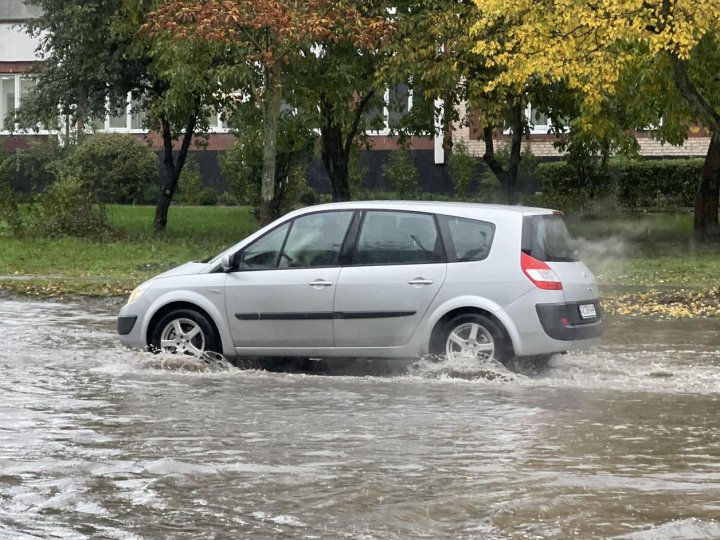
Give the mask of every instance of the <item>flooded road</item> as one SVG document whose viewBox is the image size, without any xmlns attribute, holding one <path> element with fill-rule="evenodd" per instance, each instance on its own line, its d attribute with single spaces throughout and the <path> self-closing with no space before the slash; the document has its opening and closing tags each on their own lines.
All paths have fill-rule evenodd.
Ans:
<svg viewBox="0 0 720 540">
<path fill-rule="evenodd" d="M 408 372 L 324 376 L 255 370 L 196 373 L 158 369 L 152 356 L 121 349 L 114 334 L 115 308 L 0 301 L 0 538 L 588 538 L 720 538 L 720 320 L 610 322 L 604 345 L 596 351 L 555 357 L 543 374 L 500 377 L 493 380 L 451 377 L 422 361 Z"/>
</svg>

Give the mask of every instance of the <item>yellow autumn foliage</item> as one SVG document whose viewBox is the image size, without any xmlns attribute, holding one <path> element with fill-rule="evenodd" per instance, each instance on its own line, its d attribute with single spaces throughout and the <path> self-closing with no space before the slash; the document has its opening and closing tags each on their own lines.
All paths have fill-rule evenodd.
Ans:
<svg viewBox="0 0 720 540">
<path fill-rule="evenodd" d="M 581 92 L 588 106 L 596 105 L 605 94 L 612 92 L 623 69 L 627 68 L 637 54 L 672 54 L 683 60 L 687 60 L 702 36 L 720 29 L 720 3 L 716 0 L 561 0 L 475 0 L 478 10 L 478 18 L 471 26 L 475 52 L 484 57 L 487 66 L 500 68 L 497 76 L 485 86 L 487 91 L 504 86 L 521 90 L 530 80 L 542 83 L 562 82 Z"/>
</svg>

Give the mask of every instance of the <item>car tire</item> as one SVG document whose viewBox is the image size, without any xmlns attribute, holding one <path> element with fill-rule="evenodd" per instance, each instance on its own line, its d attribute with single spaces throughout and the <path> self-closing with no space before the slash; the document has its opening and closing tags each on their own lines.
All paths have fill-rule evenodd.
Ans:
<svg viewBox="0 0 720 540">
<path fill-rule="evenodd" d="M 474 356 L 483 361 L 495 360 L 504 364 L 512 358 L 511 348 L 505 332 L 499 324 L 486 315 L 472 313 L 455 316 L 441 325 L 436 332 L 432 343 L 431 352 L 440 355 L 442 359 L 453 360 L 463 357 Z"/>
<path fill-rule="evenodd" d="M 150 342 L 150 347 L 152 351 L 191 355 L 199 359 L 203 353 L 209 351 L 222 353 L 221 343 L 217 331 L 206 315 L 191 309 L 179 309 L 168 312 L 157 322 L 152 330 Z"/>
</svg>

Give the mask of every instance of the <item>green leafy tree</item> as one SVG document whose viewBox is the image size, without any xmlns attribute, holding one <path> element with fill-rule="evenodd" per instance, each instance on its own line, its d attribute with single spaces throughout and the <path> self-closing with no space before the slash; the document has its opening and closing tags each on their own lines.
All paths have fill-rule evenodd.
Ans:
<svg viewBox="0 0 720 540">
<path fill-rule="evenodd" d="M 263 162 L 259 218 L 264 225 L 274 218 L 277 143 L 279 124 L 283 100 L 290 101 L 283 94 L 284 87 L 288 82 L 288 67 L 304 60 L 303 55 L 326 41 L 335 43 L 346 42 L 361 48 L 370 48 L 389 30 L 385 16 L 363 17 L 363 10 L 374 2 L 359 2 L 348 0 L 320 0 L 309 2 L 302 0 L 267 1 L 245 0 L 209 0 L 202 2 L 191 0 L 169 0 L 158 7 L 147 27 L 152 34 L 165 36 L 178 42 L 207 42 L 239 50 L 244 63 L 241 69 L 258 71 L 257 85 L 251 90 L 262 110 L 262 138 Z"/>
<path fill-rule="evenodd" d="M 304 51 L 302 59 L 289 68 L 294 89 L 291 100 L 302 112 L 308 124 L 320 127 L 320 156 L 330 181 L 333 200 L 337 201 L 350 200 L 352 193 L 350 182 L 350 164 L 353 152 L 359 147 L 368 145 L 368 140 L 365 129 L 374 127 L 368 124 L 366 113 L 371 110 L 383 108 L 384 89 L 378 79 L 378 70 L 386 55 L 383 38 L 379 36 L 377 42 L 368 42 L 362 47 L 350 42 L 338 42 L 331 36 Z M 382 11 L 382 4 L 374 9 L 370 2 L 361 12 L 362 18 L 372 24 L 373 17 Z"/>
<path fill-rule="evenodd" d="M 516 187 L 521 154 L 521 143 L 528 126 L 523 112 L 533 85 L 520 88 L 498 86 L 488 91 L 484 83 L 492 77 L 495 70 L 484 65 L 481 58 L 473 52 L 474 42 L 467 32 L 467 21 L 477 17 L 480 9 L 470 0 L 451 2 L 444 0 L 407 0 L 398 3 L 395 15 L 398 30 L 392 45 L 393 53 L 381 72 L 386 81 L 408 79 L 415 95 L 422 96 L 426 108 L 432 109 L 444 139 L 443 146 L 447 154 L 451 154 L 453 145 L 452 133 L 454 124 L 468 124 L 468 115 L 459 115 L 462 110 L 478 111 L 485 151 L 482 158 L 501 183 L 506 202 L 514 203 L 517 199 Z M 511 158 L 506 167 L 496 156 L 494 145 L 495 133 L 509 126 L 511 133 Z M 410 132 L 420 134 L 428 128 L 409 121 L 405 128 Z M 495 34 L 502 34 L 503 28 L 499 26 L 491 30 Z M 439 110 L 431 106 L 437 101 L 443 104 Z"/>
<path fill-rule="evenodd" d="M 219 58 L 226 62 L 229 54 L 226 48 L 206 43 L 190 43 L 178 44 L 168 40 L 154 39 L 139 30 L 148 14 L 156 5 L 156 1 L 134 2 L 127 0 L 91 0 L 80 3 L 73 0 L 29 0 L 30 4 L 42 8 L 41 16 L 26 23 L 28 32 L 38 38 L 40 59 L 33 71 L 37 84 L 20 108 L 15 119 L 23 128 L 34 129 L 40 126 L 61 130 L 68 144 L 76 137 L 81 139 L 90 121 L 104 118 L 107 113 L 124 112 L 128 93 L 134 97 L 133 113 L 146 112 L 148 127 L 160 133 L 163 146 L 164 183 L 159 193 L 154 223 L 156 231 L 165 230 L 169 208 L 194 135 L 206 131 L 208 114 L 220 106 L 221 96 L 216 90 L 225 73 L 217 67 Z"/>
<path fill-rule="evenodd" d="M 219 159 L 222 173 L 229 181 L 233 194 L 240 202 L 254 207 L 258 215 L 260 211 L 262 178 L 264 162 L 263 149 L 257 143 L 263 132 L 263 115 L 259 104 L 252 99 L 236 107 L 233 121 L 241 127 L 233 131 L 236 138 L 235 144 L 221 155 Z M 279 215 L 293 205 L 293 193 L 304 189 L 300 184 L 305 182 L 297 171 L 302 169 L 312 157 L 315 145 L 316 135 L 306 124 L 303 118 L 289 109 L 281 112 L 278 126 L 274 189 L 271 211 L 273 215 Z"/>
<path fill-rule="evenodd" d="M 654 112 L 659 112 L 663 122 L 655 132 L 660 140 L 677 143 L 685 139 L 691 124 L 700 123 L 711 133 L 710 143 L 695 204 L 695 229 L 699 236 L 706 237 L 719 232 L 718 209 L 720 202 L 720 81 L 712 75 L 720 70 L 720 8 L 712 0 L 700 0 L 687 5 L 667 0 L 658 0 L 639 3 L 629 0 L 609 0 L 601 6 L 579 0 L 564 1 L 548 0 L 522 6 L 497 0 L 482 0 L 472 28 L 474 49 L 497 74 L 483 85 L 488 92 L 500 86 L 521 86 L 531 79 L 547 84 L 562 84 L 576 92 L 581 106 L 581 128 L 585 131 L 599 131 L 602 135 L 607 108 L 619 102 L 614 96 L 625 95 L 638 111 L 641 105 Z M 492 32 L 498 27 L 506 28 L 501 37 Z"/>
</svg>

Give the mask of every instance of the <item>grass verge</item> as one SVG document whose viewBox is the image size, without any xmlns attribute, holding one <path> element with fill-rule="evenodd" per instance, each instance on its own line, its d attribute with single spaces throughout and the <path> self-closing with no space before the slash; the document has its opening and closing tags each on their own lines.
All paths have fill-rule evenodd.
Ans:
<svg viewBox="0 0 720 540">
<path fill-rule="evenodd" d="M 0 237 L 0 290 L 33 297 L 50 298 L 65 298 L 78 295 L 103 297 L 126 296 L 136 285 L 158 273 L 184 262 L 213 255 L 234 244 L 255 230 L 258 224 L 248 208 L 172 206 L 166 233 L 156 235 L 151 228 L 155 209 L 148 206 L 112 206 L 108 209 L 111 222 L 124 231 L 120 238 L 107 242 L 94 242 L 73 238 L 52 239 Z M 568 219 L 570 230 L 578 240 L 581 257 L 598 277 L 606 313 L 622 315 L 676 317 L 720 316 L 720 243 L 702 244 L 694 241 L 692 233 L 692 216 L 688 214 L 662 214 L 582 220 Z"/>
<path fill-rule="evenodd" d="M 75 295 L 98 296 L 124 296 L 140 283 L 160 272 L 191 260 L 198 260 L 215 254 L 238 242 L 257 228 L 257 222 L 247 207 L 187 207 L 173 206 L 170 211 L 167 229 L 163 234 L 155 234 L 152 227 L 155 207 L 143 206 L 109 206 L 108 213 L 111 223 L 123 232 L 118 238 L 103 243 L 68 237 L 54 239 L 29 237 L 23 238 L 0 236 L 0 289 L 30 296 L 58 298 Z"/>
</svg>

